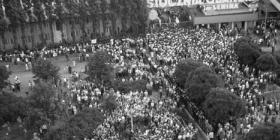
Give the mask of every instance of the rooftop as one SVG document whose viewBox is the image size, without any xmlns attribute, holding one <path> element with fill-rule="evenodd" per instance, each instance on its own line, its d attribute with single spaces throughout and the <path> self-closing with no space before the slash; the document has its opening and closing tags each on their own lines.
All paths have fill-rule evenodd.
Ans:
<svg viewBox="0 0 280 140">
<path fill-rule="evenodd" d="M 218 15 L 231 14 L 235 14 L 244 13 L 251 12 L 250 10 L 245 4 L 241 3 L 237 6 L 239 7 L 235 9 L 229 9 L 213 10 L 209 10 L 204 12 L 205 15 Z"/>
<path fill-rule="evenodd" d="M 210 16 L 217 15 L 234 15 L 244 13 L 252 13 L 252 11 L 250 11 L 248 7 L 247 8 L 244 4 L 240 4 L 239 7 L 240 8 L 234 9 L 229 9 L 219 10 L 215 10 L 207 11 L 206 13 L 201 10 L 202 9 L 196 8 L 190 8 L 190 10 L 189 10 L 191 15 L 198 17 Z"/>
<path fill-rule="evenodd" d="M 236 10 L 221 10 L 217 11 L 220 13 L 213 15 L 205 15 L 200 8 L 191 8 L 190 7 L 189 12 L 193 20 L 193 23 L 196 24 L 206 24 L 211 23 L 209 24 L 215 23 L 232 22 L 247 21 L 251 21 L 256 20 L 258 16 L 257 12 L 247 11 L 249 10 L 242 12 L 236 12 Z"/>
</svg>

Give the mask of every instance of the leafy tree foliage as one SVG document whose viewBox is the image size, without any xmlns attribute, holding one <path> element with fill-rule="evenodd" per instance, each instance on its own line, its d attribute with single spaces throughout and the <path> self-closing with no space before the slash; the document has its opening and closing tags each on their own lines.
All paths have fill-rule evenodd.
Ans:
<svg viewBox="0 0 280 140">
<path fill-rule="evenodd" d="M 16 122 L 18 117 L 23 118 L 27 115 L 26 109 L 28 108 L 27 104 L 24 99 L 20 98 L 21 97 L 16 97 L 15 95 L 7 93 L 2 93 L 4 94 L 0 94 L 0 125 L 2 125 L 6 122 Z"/>
<path fill-rule="evenodd" d="M 255 66 L 256 65 L 257 68 L 263 71 L 270 71 L 274 70 L 278 67 L 278 63 L 276 59 L 272 54 L 267 53 L 262 55 L 257 59 Z"/>
<path fill-rule="evenodd" d="M 104 118 L 103 114 L 98 110 L 96 109 L 86 109 L 76 115 L 68 121 L 67 122 L 66 124 L 61 127 L 56 129 L 50 130 L 51 131 L 47 134 L 46 139 L 51 139 L 68 140 L 72 140 L 88 138 L 93 138 L 92 133 L 96 128 L 97 126 L 103 122 Z"/>
<path fill-rule="evenodd" d="M 127 93 L 131 91 L 145 91 L 146 89 L 147 81 L 145 80 L 128 81 L 123 82 L 120 80 L 116 80 L 115 82 L 114 80 L 113 88 L 116 90 L 121 92 L 122 93 Z"/>
<path fill-rule="evenodd" d="M 33 90 L 33 94 L 30 97 L 30 99 L 31 105 L 37 108 L 41 108 L 47 112 L 53 109 L 51 109 L 54 103 L 56 94 L 55 95 L 55 90 L 53 89 L 51 85 L 43 82 L 37 83 Z"/>
<path fill-rule="evenodd" d="M 99 81 L 97 82 L 107 83 L 111 83 L 114 78 L 114 71 L 113 67 L 109 64 L 111 61 L 111 57 L 107 52 L 101 51 L 97 51 L 90 59 L 88 65 L 87 64 L 88 69 L 87 73 L 89 74 L 89 79 L 93 81 L 94 80 Z"/>
<path fill-rule="evenodd" d="M 200 66 L 202 67 L 199 67 L 189 74 L 185 87 L 188 97 L 195 103 L 199 106 L 204 102 L 205 98 L 208 94 L 211 88 L 219 87 L 223 87 L 224 85 L 224 84 L 221 78 L 212 71 L 209 67 L 205 66 Z"/>
<path fill-rule="evenodd" d="M 109 95 L 109 96 L 104 99 L 103 99 L 101 107 L 104 108 L 102 109 L 110 113 L 116 109 L 118 105 L 116 101 L 116 97 L 112 95 Z"/>
<path fill-rule="evenodd" d="M 47 60 L 45 60 L 40 58 L 38 59 L 33 63 L 32 68 L 32 72 L 34 73 L 35 77 L 41 79 L 45 81 L 51 81 L 53 82 L 59 79 L 60 75 L 59 77 L 59 68 L 51 63 L 51 61 Z"/>
<path fill-rule="evenodd" d="M 280 124 L 273 124 L 267 123 L 269 124 L 263 124 L 258 126 L 249 132 L 246 136 L 244 140 L 279 140 L 280 138 Z"/>
<path fill-rule="evenodd" d="M 197 68 L 203 65 L 202 63 L 195 61 L 191 59 L 187 59 L 183 61 L 182 61 L 177 64 L 176 69 L 174 74 L 175 80 L 178 86 L 182 88 L 183 88 L 186 82 L 188 75 Z"/>
<path fill-rule="evenodd" d="M 208 119 L 215 124 L 228 122 L 228 121 L 237 119 L 238 118 L 244 115 L 245 115 L 246 111 L 245 104 L 239 97 L 234 94 L 230 93 L 228 90 L 221 88 L 212 88 L 206 98 L 205 102 L 203 104 L 203 109 L 206 114 Z"/>
<path fill-rule="evenodd" d="M 40 114 L 40 113 L 51 121 L 53 121 L 64 115 L 65 111 L 63 111 L 63 107 L 61 104 L 61 102 L 59 102 L 58 97 L 56 92 L 57 92 L 50 84 L 42 82 L 39 82 L 34 88 L 32 92 L 34 93 L 29 97 L 29 101 L 32 108 L 31 107 L 31 111 L 35 111 L 32 109 L 34 109 L 38 112 L 40 112 L 36 114 Z"/>
<path fill-rule="evenodd" d="M 238 57 L 241 64 L 252 66 L 254 65 L 257 59 L 261 54 L 260 50 L 257 45 L 252 42 L 250 38 L 246 37 L 238 39 L 234 45 L 234 50 Z"/>
<path fill-rule="evenodd" d="M 4 66 L 0 66 L 0 88 L 1 90 L 7 86 L 8 84 L 8 82 L 7 81 L 11 73 L 12 72 L 7 71 L 6 67 Z"/>
<path fill-rule="evenodd" d="M 35 132 L 39 130 L 42 125 L 50 124 L 53 121 L 51 121 L 43 110 L 44 109 L 39 108 L 35 108 L 31 107 L 33 108 L 29 108 L 26 110 L 27 114 L 25 118 L 24 119 L 24 123 L 26 128 L 31 131 L 35 131 Z"/>
</svg>

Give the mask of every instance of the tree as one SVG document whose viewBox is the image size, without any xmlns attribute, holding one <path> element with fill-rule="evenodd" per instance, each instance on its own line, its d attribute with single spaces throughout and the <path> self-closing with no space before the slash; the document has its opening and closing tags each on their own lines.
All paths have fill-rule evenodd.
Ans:
<svg viewBox="0 0 280 140">
<path fill-rule="evenodd" d="M 48 132 L 46 136 L 46 139 L 51 139 L 68 140 L 72 140 L 88 138 L 93 138 L 92 133 L 97 127 L 97 126 L 103 122 L 104 118 L 103 114 L 98 110 L 97 109 L 93 109 L 87 108 L 89 109 L 86 109 L 76 115 L 68 121 L 63 126 L 56 129 L 53 129 Z"/>
<path fill-rule="evenodd" d="M 33 63 L 32 64 L 32 71 L 36 78 L 43 79 L 41 80 L 47 81 L 56 82 L 56 80 L 58 80 L 60 76 L 59 75 L 59 68 L 51 63 L 49 60 L 45 60 L 40 58 L 38 59 Z"/>
<path fill-rule="evenodd" d="M 214 88 L 210 90 L 210 91 L 206 98 L 206 99 L 203 104 L 203 109 L 207 116 L 207 117 L 212 123 L 217 125 L 219 123 L 225 123 L 232 120 L 235 120 L 246 114 L 246 110 L 244 101 L 241 100 L 241 98 L 225 89 L 221 88 Z"/>
<path fill-rule="evenodd" d="M 32 91 L 33 93 L 29 98 L 30 103 L 31 107 L 41 110 L 47 117 L 53 120 L 57 117 L 58 113 L 62 113 L 58 110 L 58 102 L 57 95 L 55 90 L 50 84 L 43 82 L 38 82 L 40 83 L 36 84 Z"/>
<path fill-rule="evenodd" d="M 223 87 L 224 85 L 224 84 L 221 78 L 212 71 L 209 67 L 205 66 L 200 66 L 202 67 L 199 67 L 189 74 L 187 81 L 185 85 L 186 93 L 187 91 L 187 96 L 195 103 L 199 106 L 204 102 L 205 98 L 208 94 L 211 88 L 219 87 Z"/>
<path fill-rule="evenodd" d="M 259 125 L 249 132 L 246 136 L 244 140 L 279 140 L 280 138 L 280 126 L 279 122 L 278 124 L 266 123 L 268 124 L 263 124 Z"/>
<path fill-rule="evenodd" d="M 234 45 L 234 50 L 238 57 L 241 64 L 252 66 L 254 65 L 257 59 L 261 54 L 261 52 L 257 45 L 252 42 L 250 38 L 246 37 L 244 37 L 239 39 L 238 39 Z"/>
<path fill-rule="evenodd" d="M 27 114 L 26 110 L 28 107 L 28 106 L 24 99 L 21 98 L 9 93 L 2 93 L 4 94 L 0 94 L 0 126 L 1 126 L 6 122 L 11 122 L 9 123 L 16 122 L 18 117 L 22 118 L 23 119 Z"/>
<path fill-rule="evenodd" d="M 98 81 L 99 82 L 110 84 L 112 81 L 114 77 L 114 71 L 113 67 L 109 64 L 111 61 L 111 57 L 107 52 L 99 51 L 98 50 L 90 59 L 88 65 L 87 64 L 88 69 L 87 73 L 89 74 L 89 79 L 93 81 L 94 80 Z"/>
<path fill-rule="evenodd" d="M 203 65 L 203 64 L 197 61 L 195 61 L 191 59 L 187 59 L 183 61 L 182 61 L 177 64 L 176 69 L 174 75 L 175 81 L 179 87 L 183 88 L 186 82 L 188 75 L 197 68 Z"/>
<path fill-rule="evenodd" d="M 1 90 L 6 87 L 9 83 L 7 81 L 11 73 L 12 72 L 7 71 L 6 67 L 4 66 L 0 66 L 0 88 Z"/>
<path fill-rule="evenodd" d="M 277 67 L 278 69 L 278 63 L 276 59 L 272 54 L 267 53 L 262 55 L 257 59 L 255 66 L 256 65 L 257 68 L 263 71 L 272 71 L 276 69 Z"/>
<path fill-rule="evenodd" d="M 103 100 L 101 106 L 103 109 L 104 110 L 110 113 L 111 113 L 116 109 L 118 105 L 116 101 L 116 97 L 112 95 L 110 95 L 104 99 Z"/>
<path fill-rule="evenodd" d="M 127 93 L 131 91 L 145 91 L 147 89 L 146 84 L 147 86 L 147 82 L 146 80 L 142 80 L 128 81 L 124 81 L 124 82 L 120 80 L 115 80 L 113 83 L 113 88 L 116 90 L 121 92 L 122 93 Z"/>
</svg>

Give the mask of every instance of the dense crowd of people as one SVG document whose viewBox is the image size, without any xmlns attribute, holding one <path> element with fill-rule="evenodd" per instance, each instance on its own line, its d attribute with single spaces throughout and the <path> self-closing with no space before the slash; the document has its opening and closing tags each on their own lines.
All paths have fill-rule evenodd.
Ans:
<svg viewBox="0 0 280 140">
<path fill-rule="evenodd" d="M 177 64 L 184 59 L 189 58 L 200 61 L 214 69 L 216 73 L 223 77 L 226 87 L 230 91 L 246 101 L 246 106 L 248 113 L 246 116 L 237 120 L 233 120 L 225 124 L 219 124 L 218 129 L 215 134 L 221 140 L 232 140 L 237 139 L 237 136 L 246 135 L 257 124 L 265 122 L 274 122 L 279 121 L 279 101 L 275 100 L 268 100 L 263 94 L 263 90 L 266 85 L 273 82 L 276 77 L 275 73 L 258 71 L 255 69 L 239 64 L 238 59 L 233 50 L 233 44 L 237 38 L 224 35 L 223 31 L 217 32 L 210 29 L 188 29 L 168 27 L 158 32 L 147 34 L 145 38 L 141 37 L 125 40 L 118 40 L 105 44 L 94 44 L 80 45 L 69 47 L 61 47 L 54 49 L 43 49 L 43 51 L 28 51 L 2 55 L 2 61 L 17 63 L 22 62 L 27 63 L 38 57 L 55 57 L 61 55 L 65 55 L 68 60 L 68 54 L 78 53 L 81 60 L 85 60 L 90 54 L 100 50 L 108 52 L 113 58 L 112 64 L 118 69 L 116 78 L 122 81 L 131 81 L 144 80 L 148 82 L 144 91 L 131 91 L 126 94 L 101 84 L 92 83 L 78 79 L 73 82 L 67 79 L 63 79 L 64 85 L 70 90 L 64 93 L 69 100 L 65 101 L 74 115 L 85 107 L 98 108 L 102 110 L 101 104 L 102 99 L 112 95 L 116 96 L 116 100 L 118 107 L 110 114 L 106 113 L 106 120 L 93 132 L 94 138 L 101 139 L 118 139 L 121 137 L 117 131 L 121 130 L 132 130 L 131 136 L 140 139 L 167 139 L 171 138 L 184 139 L 190 139 L 193 135 L 197 133 L 197 129 L 191 124 L 183 124 L 178 116 L 171 111 L 180 107 L 179 102 L 179 96 L 176 92 L 176 86 L 172 77 Z M 208 126 L 206 133 L 212 135 L 214 130 L 208 122 L 201 110 L 196 113 L 200 119 L 204 119 Z M 144 120 L 144 122 L 148 120 L 149 124 L 141 127 L 137 126 L 133 127 L 129 122 L 138 123 L 134 119 Z M 152 93 L 159 93 L 160 98 L 154 98 Z"/>
<path fill-rule="evenodd" d="M 120 135 L 116 131 L 120 129 L 123 131 L 129 129 L 131 125 L 125 125 L 129 119 L 143 120 L 148 121 L 149 126 L 145 126 L 145 129 L 135 126 L 132 133 L 133 137 L 140 139 L 150 138 L 161 139 L 168 138 L 189 139 L 197 133 L 197 130 L 191 123 L 183 125 L 182 120 L 174 113 L 170 112 L 178 107 L 175 99 L 170 97 L 169 95 L 175 95 L 175 86 L 171 85 L 166 77 L 170 69 L 165 65 L 173 65 L 170 58 L 166 59 L 162 56 L 168 51 L 165 49 L 158 52 L 162 55 L 160 61 L 153 58 L 156 52 L 150 48 L 145 44 L 144 39 L 139 38 L 137 39 L 128 41 L 126 40 L 118 40 L 111 44 L 95 45 L 93 53 L 100 50 L 108 52 L 113 58 L 114 67 L 118 70 L 116 78 L 124 82 L 127 81 L 132 81 L 143 80 L 147 81 L 146 90 L 144 91 L 131 91 L 128 93 L 122 93 L 108 88 L 101 84 L 97 84 L 91 83 L 81 80 L 75 82 L 71 82 L 65 78 L 64 85 L 69 88 L 71 92 L 65 94 L 70 95 L 70 102 L 69 106 L 74 114 L 86 107 L 101 108 L 102 101 L 106 96 L 113 95 L 117 96 L 117 104 L 120 106 L 111 114 L 107 114 L 105 121 L 95 130 L 95 138 L 104 139 L 111 139 L 116 138 L 120 139 Z M 152 96 L 153 92 L 158 92 L 160 97 L 155 99 Z M 124 128 L 119 128 L 115 126 L 119 123 L 123 123 Z M 165 52 L 159 52 L 161 51 L 167 51 Z M 173 54 L 169 54 L 170 57 Z"/>
</svg>

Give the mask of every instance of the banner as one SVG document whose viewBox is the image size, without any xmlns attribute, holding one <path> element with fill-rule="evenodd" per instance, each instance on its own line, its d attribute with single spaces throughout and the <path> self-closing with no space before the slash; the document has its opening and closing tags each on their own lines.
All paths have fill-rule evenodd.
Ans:
<svg viewBox="0 0 280 140">
<path fill-rule="evenodd" d="M 96 44 L 97 43 L 97 39 L 92 39 L 91 42 L 92 44 Z"/>
</svg>

